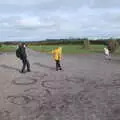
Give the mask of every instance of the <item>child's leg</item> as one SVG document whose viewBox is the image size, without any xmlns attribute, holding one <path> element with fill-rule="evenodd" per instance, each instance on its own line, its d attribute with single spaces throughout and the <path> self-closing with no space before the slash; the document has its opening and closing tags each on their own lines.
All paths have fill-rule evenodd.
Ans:
<svg viewBox="0 0 120 120">
<path fill-rule="evenodd" d="M 62 69 L 60 63 L 60 59 L 58 62 L 58 66 L 61 71 Z"/>
<path fill-rule="evenodd" d="M 56 61 L 56 71 L 58 71 L 59 65 L 59 61 L 57 59 Z"/>
<path fill-rule="evenodd" d="M 105 59 L 107 59 L 107 55 L 105 53 L 104 55 Z"/>
<path fill-rule="evenodd" d="M 111 55 L 109 53 L 108 58 L 110 61 L 111 59 Z"/>
<path fill-rule="evenodd" d="M 108 60 L 109 59 L 109 55 L 107 54 L 105 54 L 105 59 Z"/>
</svg>

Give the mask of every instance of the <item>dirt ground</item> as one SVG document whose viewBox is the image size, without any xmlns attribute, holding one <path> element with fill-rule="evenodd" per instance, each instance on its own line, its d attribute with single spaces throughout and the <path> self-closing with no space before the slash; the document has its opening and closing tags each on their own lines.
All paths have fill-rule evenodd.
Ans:
<svg viewBox="0 0 120 120">
<path fill-rule="evenodd" d="M 63 67 L 64 71 L 60 71 L 56 72 L 55 69 L 55 64 L 51 56 L 51 55 L 44 54 L 32 51 L 33 50 L 27 50 L 29 58 L 31 64 L 31 68 L 32 72 L 23 74 L 19 73 L 19 71 L 21 68 L 21 61 L 16 58 L 15 53 L 8 53 L 0 54 L 0 120 L 120 120 L 120 57 L 112 57 L 112 61 L 108 61 L 104 59 L 104 55 L 100 54 L 92 55 L 67 55 L 63 57 L 63 61 L 61 63 Z"/>
</svg>

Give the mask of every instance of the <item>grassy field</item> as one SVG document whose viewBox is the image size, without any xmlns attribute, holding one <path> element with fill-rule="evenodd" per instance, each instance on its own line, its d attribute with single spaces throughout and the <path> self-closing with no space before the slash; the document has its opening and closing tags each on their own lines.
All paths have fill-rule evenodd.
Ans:
<svg viewBox="0 0 120 120">
<path fill-rule="evenodd" d="M 2 47 L 0 47 L 0 52 L 14 52 L 16 50 L 16 46 L 10 45 L 2 45 Z"/>
<path fill-rule="evenodd" d="M 104 45 L 90 45 L 90 48 L 88 49 L 84 49 L 82 46 L 78 45 L 61 45 L 61 46 L 63 49 L 63 54 L 91 54 L 98 53 L 102 53 L 104 52 L 103 47 L 104 49 Z M 31 45 L 33 46 L 27 46 L 30 48 L 36 51 L 47 53 L 51 51 L 57 47 L 59 46 L 55 45 L 47 45 L 35 46 Z M 0 52 L 15 52 L 16 48 L 16 46 L 10 45 L 2 45 L 2 47 L 0 47 Z M 115 55 L 120 55 L 120 47 L 115 53 Z"/>
<path fill-rule="evenodd" d="M 89 49 L 84 49 L 82 46 L 78 45 L 61 45 L 61 46 L 63 49 L 63 53 L 66 54 L 80 54 L 95 53 L 103 53 L 103 51 L 104 45 L 91 45 Z M 31 49 L 42 52 L 46 52 L 46 53 L 56 48 L 58 46 L 56 45 L 43 45 L 41 46 L 29 46 Z"/>
</svg>

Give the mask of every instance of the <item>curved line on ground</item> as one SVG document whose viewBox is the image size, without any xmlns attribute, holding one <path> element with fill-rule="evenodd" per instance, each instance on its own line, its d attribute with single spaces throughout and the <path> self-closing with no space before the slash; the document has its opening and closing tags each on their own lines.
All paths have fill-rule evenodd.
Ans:
<svg viewBox="0 0 120 120">
<path fill-rule="evenodd" d="M 31 96 L 20 95 L 18 96 L 12 95 L 14 96 L 8 96 L 7 99 L 9 102 L 17 105 L 25 105 L 29 103 L 29 102 L 33 99 L 29 97 Z M 18 103 L 16 100 L 18 99 L 19 101 L 20 98 L 24 98 L 23 99 L 22 103 Z"/>
<path fill-rule="evenodd" d="M 15 84 L 15 85 L 30 85 L 30 84 L 34 84 L 39 80 L 36 79 L 34 78 L 29 77 L 29 78 L 18 78 L 12 81 L 13 84 Z M 21 82 L 20 80 L 22 79 L 25 79 L 25 82 Z M 26 80 L 28 81 L 26 82 Z M 29 79 L 29 80 L 28 79 Z M 19 81 L 18 81 L 19 80 Z"/>
<path fill-rule="evenodd" d="M 65 82 L 65 80 L 58 81 L 54 80 L 45 80 L 47 81 L 42 81 L 41 85 L 43 86 L 41 87 L 52 89 L 64 89 L 64 87 L 51 87 L 48 85 L 45 84 L 49 83 L 53 83 L 54 85 L 54 82 Z"/>
</svg>

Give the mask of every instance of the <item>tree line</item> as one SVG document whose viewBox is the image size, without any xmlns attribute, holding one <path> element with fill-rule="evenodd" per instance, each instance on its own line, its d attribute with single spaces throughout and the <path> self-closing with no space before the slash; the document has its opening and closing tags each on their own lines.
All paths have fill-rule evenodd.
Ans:
<svg viewBox="0 0 120 120">
<path fill-rule="evenodd" d="M 112 39 L 114 38 L 105 39 L 89 40 L 88 38 L 78 39 L 80 38 L 75 39 L 71 38 L 73 39 L 47 39 L 43 41 L 27 41 L 25 42 L 27 46 L 28 45 L 39 45 L 37 46 L 42 45 L 82 45 L 83 47 L 83 48 L 87 49 L 91 46 L 89 45 L 104 45 L 108 47 L 108 48 L 111 52 L 115 52 L 117 49 L 118 48 L 119 48 L 120 43 L 120 39 Z M 8 42 L 2 42 L 0 43 L 0 47 L 2 47 L 2 45 L 17 45 L 22 41 L 12 41 Z"/>
</svg>

